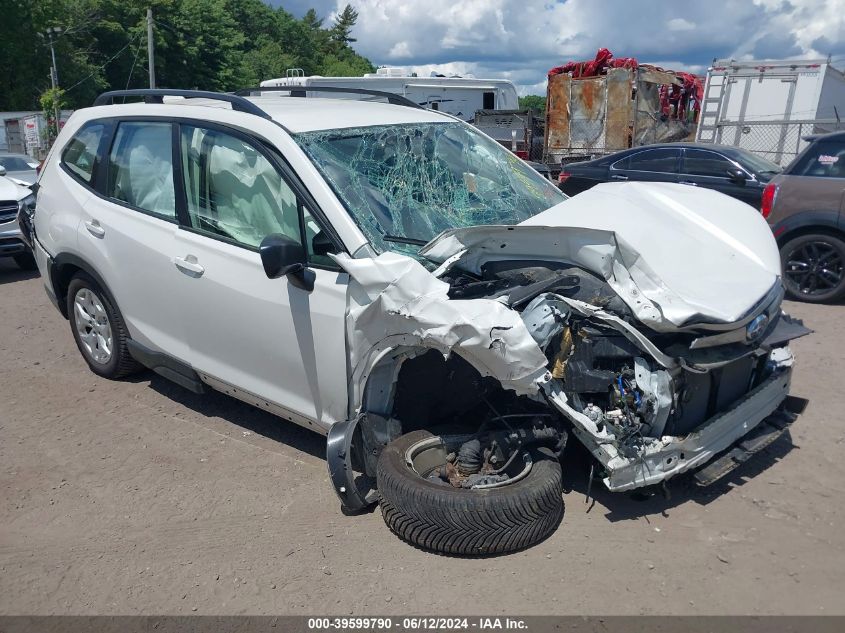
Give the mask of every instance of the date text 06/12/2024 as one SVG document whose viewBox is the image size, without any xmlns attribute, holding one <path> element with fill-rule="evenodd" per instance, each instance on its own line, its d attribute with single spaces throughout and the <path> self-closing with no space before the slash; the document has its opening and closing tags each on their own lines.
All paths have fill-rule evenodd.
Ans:
<svg viewBox="0 0 845 633">
<path fill-rule="evenodd" d="M 435 631 L 454 630 L 526 630 L 527 626 L 524 620 L 518 618 L 484 617 L 471 618 L 461 617 L 454 618 L 444 617 L 405 617 L 395 621 L 391 618 L 383 617 L 355 617 L 309 618 L 307 624 L 308 630 L 389 630 L 420 631 L 431 630 Z"/>
</svg>

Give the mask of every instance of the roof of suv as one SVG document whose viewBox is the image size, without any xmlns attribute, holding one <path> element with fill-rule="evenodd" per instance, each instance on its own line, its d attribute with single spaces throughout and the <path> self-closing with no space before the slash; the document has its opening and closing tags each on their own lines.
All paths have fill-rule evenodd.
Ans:
<svg viewBox="0 0 845 633">
<path fill-rule="evenodd" d="M 453 119 L 435 111 L 372 101 L 365 101 L 348 99 L 274 96 L 246 97 L 246 99 L 256 104 L 276 121 L 293 133 L 332 129 L 415 123 L 440 122 L 454 121 Z"/>
<path fill-rule="evenodd" d="M 397 105 L 377 101 L 340 98 L 296 97 L 272 95 L 242 97 L 255 105 L 271 119 L 293 133 L 372 126 L 455 121 L 452 117 L 428 109 Z M 166 96 L 162 104 L 175 107 L 196 106 L 230 109 L 229 103 L 211 98 L 183 98 L 179 96 Z M 147 104 L 133 103 L 98 106 L 116 109 L 116 113 L 137 115 Z M 257 114 L 244 113 L 245 117 Z"/>
</svg>

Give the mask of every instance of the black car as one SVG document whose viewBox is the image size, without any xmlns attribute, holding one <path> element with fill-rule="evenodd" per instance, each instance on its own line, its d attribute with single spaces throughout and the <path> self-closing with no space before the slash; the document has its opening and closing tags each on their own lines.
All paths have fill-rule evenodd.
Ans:
<svg viewBox="0 0 845 633">
<path fill-rule="evenodd" d="M 575 195 L 601 182 L 624 181 L 648 181 L 671 182 L 714 189 L 743 201 L 759 209 L 763 190 L 770 179 L 782 171 L 781 167 L 746 150 L 722 145 L 687 143 L 671 143 L 640 146 L 592 160 L 563 165 L 559 180 L 560 188 L 569 195 Z"/>
</svg>

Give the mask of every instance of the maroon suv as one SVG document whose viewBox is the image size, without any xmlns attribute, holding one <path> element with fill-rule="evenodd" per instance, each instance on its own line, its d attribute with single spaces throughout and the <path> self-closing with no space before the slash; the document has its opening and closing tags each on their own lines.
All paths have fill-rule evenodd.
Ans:
<svg viewBox="0 0 845 633">
<path fill-rule="evenodd" d="M 845 299 L 845 276 L 842 271 L 845 257 L 845 132 L 836 132 L 831 134 L 809 137 L 810 145 L 779 175 L 774 177 L 764 189 L 761 206 L 762 213 L 772 227 L 780 250 L 783 269 L 783 279 L 787 294 L 790 298 L 817 303 Z"/>
</svg>

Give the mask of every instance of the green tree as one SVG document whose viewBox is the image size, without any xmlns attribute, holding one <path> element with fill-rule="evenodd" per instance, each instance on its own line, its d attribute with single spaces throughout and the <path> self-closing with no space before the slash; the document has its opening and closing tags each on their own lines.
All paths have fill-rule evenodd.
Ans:
<svg viewBox="0 0 845 633">
<path fill-rule="evenodd" d="M 519 105 L 520 109 L 531 109 L 540 112 L 545 112 L 546 106 L 546 97 L 542 95 L 528 95 L 519 97 Z"/>
<path fill-rule="evenodd" d="M 89 105 L 104 90 L 144 87 L 148 86 L 146 12 L 151 7 L 154 19 L 156 85 L 165 87 L 230 90 L 257 84 L 264 79 L 283 76 L 288 68 L 302 68 L 306 74 L 357 75 L 375 71 L 371 63 L 352 49 L 352 31 L 359 14 L 349 6 L 339 14 L 331 27 L 323 27 L 323 20 L 311 9 L 300 21 L 282 8 L 273 8 L 261 0 L 37 0 L 5 0 L 0 25 L 0 65 L 0 110 L 38 110 L 40 97 L 50 86 L 50 49 L 47 37 L 37 37 L 48 27 L 62 27 L 62 33 L 54 39 L 60 84 L 70 109 Z"/>
<path fill-rule="evenodd" d="M 66 105 L 64 98 L 64 91 L 59 88 L 50 88 L 40 96 L 39 101 L 42 111 L 42 115 L 47 122 L 46 137 L 47 144 L 51 145 L 57 136 L 59 129 L 59 120 L 61 111 Z"/>
<path fill-rule="evenodd" d="M 305 25 L 313 31 L 321 30 L 324 19 L 318 16 L 315 10 L 312 8 L 307 11 L 302 20 Z"/>
<path fill-rule="evenodd" d="M 351 5 L 347 4 L 342 12 L 337 17 L 331 31 L 331 36 L 334 41 L 343 45 L 348 45 L 357 41 L 355 38 L 351 37 L 351 31 L 357 22 L 359 15 L 358 11 L 354 9 Z"/>
</svg>

